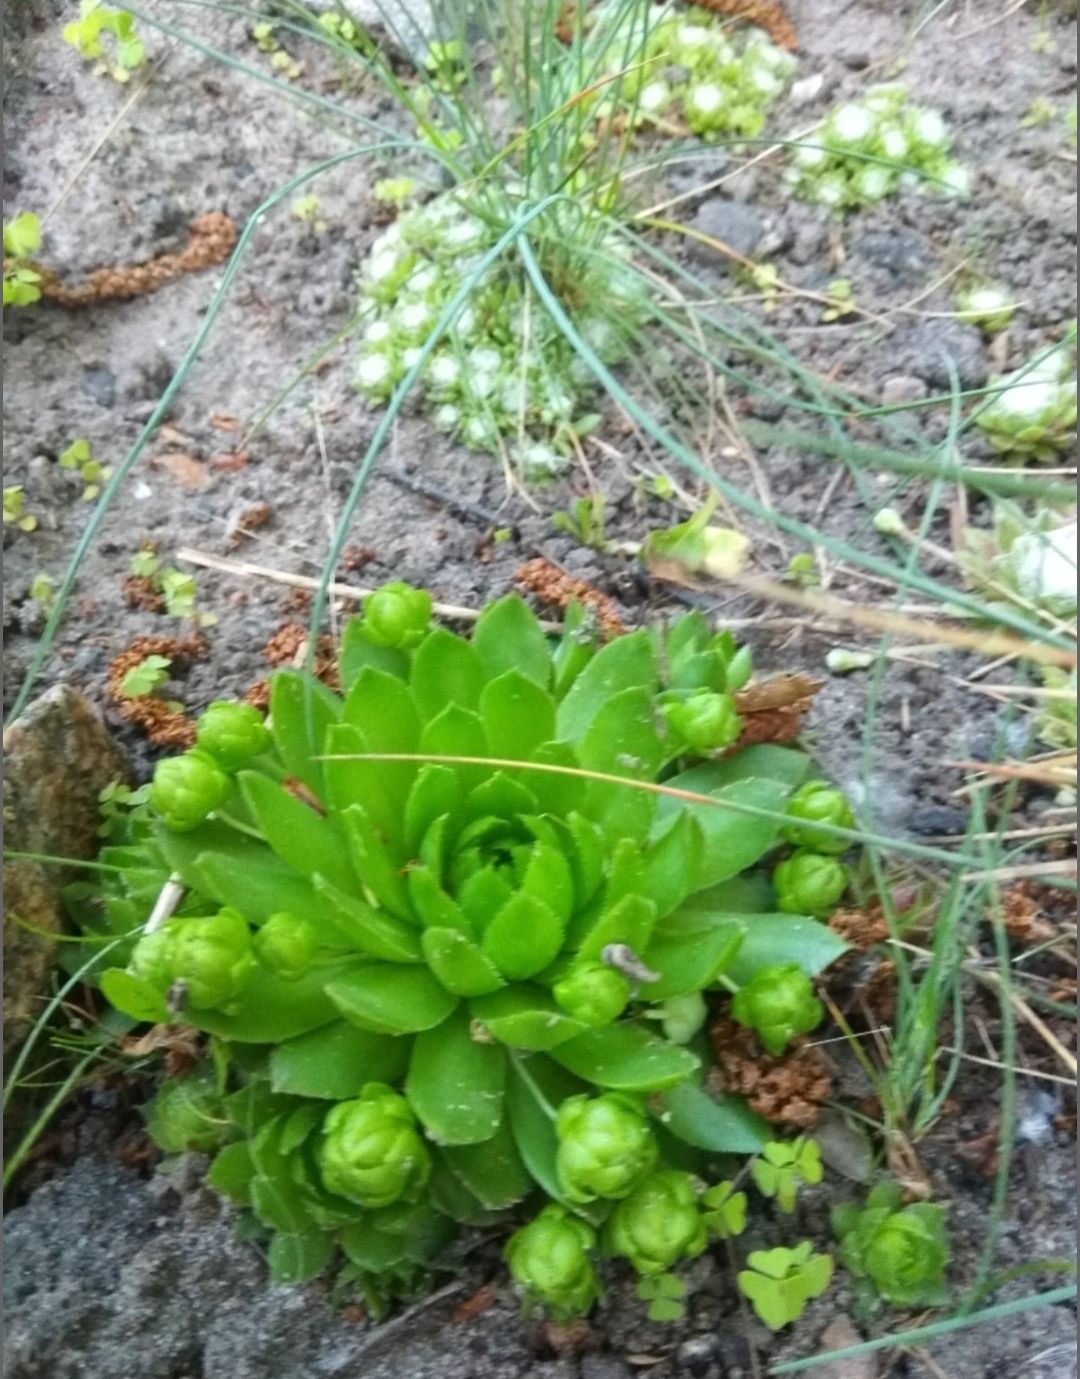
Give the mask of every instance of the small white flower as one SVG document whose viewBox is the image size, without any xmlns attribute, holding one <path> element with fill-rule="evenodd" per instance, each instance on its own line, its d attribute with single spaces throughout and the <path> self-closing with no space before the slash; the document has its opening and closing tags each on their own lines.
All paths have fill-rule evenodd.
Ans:
<svg viewBox="0 0 1080 1379">
<path fill-rule="evenodd" d="M 774 73 L 764 68 L 758 67 L 749 72 L 749 84 L 753 90 L 766 97 L 772 97 L 778 92 L 782 84 L 781 79 Z"/>
<path fill-rule="evenodd" d="M 879 201 L 888 196 L 891 189 L 892 175 L 889 169 L 869 163 L 861 169 L 854 180 L 857 194 L 866 201 Z"/>
<path fill-rule="evenodd" d="M 441 388 L 450 387 L 457 383 L 460 376 L 460 367 L 456 358 L 449 354 L 442 353 L 434 356 L 431 360 L 428 367 L 428 374 L 430 382 L 435 386 Z"/>
<path fill-rule="evenodd" d="M 679 25 L 675 36 L 676 42 L 680 47 L 688 49 L 699 49 L 711 46 L 712 42 L 712 35 L 709 29 L 704 26 L 687 23 Z"/>
<path fill-rule="evenodd" d="M 821 167 L 827 160 L 829 155 L 825 149 L 817 145 L 801 144 L 794 149 L 793 160 L 798 167 L 805 169 L 811 169 Z"/>
<path fill-rule="evenodd" d="M 917 142 L 933 149 L 944 148 L 949 142 L 949 135 L 945 122 L 936 110 L 924 109 L 913 113 L 910 122 L 911 134 Z"/>
<path fill-rule="evenodd" d="M 392 378 L 392 366 L 389 358 L 384 353 L 372 353 L 362 356 L 358 359 L 356 378 L 358 385 L 365 390 L 374 391 L 382 389 Z"/>
<path fill-rule="evenodd" d="M 363 338 L 366 343 L 372 346 L 377 346 L 385 343 L 391 336 L 391 327 L 386 320 L 379 319 L 374 321 L 365 329 Z"/>
<path fill-rule="evenodd" d="M 459 253 L 477 247 L 484 239 L 484 225 L 471 217 L 449 225 L 442 234 L 442 245 Z"/>
<path fill-rule="evenodd" d="M 398 252 L 388 247 L 370 256 L 367 262 L 367 275 L 372 282 L 378 283 L 387 281 L 396 274 L 402 261 Z"/>
<path fill-rule="evenodd" d="M 1056 603 L 1070 603 L 1075 608 L 1077 597 L 1077 526 L 1074 522 L 1050 532 L 1029 532 L 1021 536 L 1013 543 L 1008 559 L 1021 593 L 1031 601 L 1052 600 Z"/>
<path fill-rule="evenodd" d="M 691 87 L 686 97 L 686 105 L 688 109 L 704 116 L 713 115 L 724 107 L 726 100 L 725 92 L 718 84 L 706 82 L 697 84 Z"/>
<path fill-rule="evenodd" d="M 657 80 L 649 83 L 639 93 L 638 104 L 641 111 L 647 115 L 654 116 L 660 114 L 671 103 L 672 97 L 671 89 L 665 81 Z"/>
<path fill-rule="evenodd" d="M 900 161 L 908 154 L 909 148 L 908 139 L 903 130 L 896 126 L 889 126 L 880 132 L 880 148 L 883 156 L 896 161 Z"/>
<path fill-rule="evenodd" d="M 821 179 L 814 189 L 815 198 L 820 205 L 830 209 L 840 208 L 847 198 L 848 192 L 846 184 L 841 178 L 830 177 Z"/>
<path fill-rule="evenodd" d="M 503 361 L 501 353 L 495 348 L 488 346 L 478 346 L 471 350 L 468 356 L 469 369 L 478 373 L 493 373 L 501 368 Z"/>
<path fill-rule="evenodd" d="M 406 370 L 411 369 L 418 361 L 422 353 L 422 347 L 416 346 L 407 347 L 402 353 L 401 358 L 402 367 Z"/>
<path fill-rule="evenodd" d="M 946 193 L 965 200 L 970 195 L 972 186 L 972 177 L 970 169 L 964 165 L 957 163 L 949 163 L 939 173 L 940 180 Z"/>
<path fill-rule="evenodd" d="M 470 372 L 465 381 L 465 385 L 470 395 L 474 398 L 480 400 L 488 398 L 495 391 L 496 383 L 496 377 L 495 373 Z"/>
<path fill-rule="evenodd" d="M 436 408 L 432 415 L 435 426 L 440 430 L 451 431 L 457 426 L 460 418 L 460 412 L 458 407 L 449 403 L 445 403 Z"/>
<path fill-rule="evenodd" d="M 874 119 L 872 113 L 862 106 L 853 103 L 840 107 L 831 114 L 826 126 L 827 135 L 830 142 L 852 146 L 865 142 L 873 131 Z"/>
</svg>

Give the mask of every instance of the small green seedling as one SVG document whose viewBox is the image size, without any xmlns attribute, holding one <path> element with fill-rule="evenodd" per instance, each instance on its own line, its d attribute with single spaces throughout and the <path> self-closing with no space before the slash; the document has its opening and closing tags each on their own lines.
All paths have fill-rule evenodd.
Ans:
<svg viewBox="0 0 1080 1379">
<path fill-rule="evenodd" d="M 732 528 L 712 525 L 710 521 L 718 502 L 713 493 L 699 511 L 686 521 L 668 529 L 650 532 L 643 543 L 641 550 L 642 557 L 650 568 L 657 564 L 678 566 L 687 574 L 701 574 L 714 579 L 728 579 L 739 573 L 745 564 L 750 542 L 744 534 Z"/>
<path fill-rule="evenodd" d="M 44 572 L 39 572 L 32 581 L 29 592 L 32 600 L 36 603 L 47 613 L 51 610 L 55 602 L 56 594 L 56 586 L 51 576 Z"/>
<path fill-rule="evenodd" d="M 141 65 L 145 57 L 144 45 L 135 28 L 135 22 L 131 14 L 122 10 L 109 10 L 102 7 L 99 0 L 80 0 L 80 19 L 66 25 L 62 32 L 65 41 L 78 49 L 84 59 L 97 63 L 99 73 L 109 73 L 119 84 L 129 81 L 131 72 Z M 115 49 L 115 59 L 112 63 L 108 60 L 103 40 L 105 35 L 111 36 Z"/>
<path fill-rule="evenodd" d="M 794 1211 L 800 1183 L 817 1184 L 822 1180 L 823 1172 L 820 1150 L 817 1142 L 803 1135 L 791 1141 L 772 1141 L 764 1146 L 761 1156 L 752 1162 L 751 1172 L 755 1185 L 764 1196 L 774 1198 L 780 1211 L 788 1215 Z"/>
<path fill-rule="evenodd" d="M 113 781 L 101 790 L 98 797 L 100 820 L 98 835 L 106 839 L 114 839 L 121 830 L 129 812 L 146 803 L 149 797 L 150 786 L 148 782 L 135 790 L 120 781 Z"/>
<path fill-rule="evenodd" d="M 1035 128 L 1052 123 L 1056 117 L 1056 111 L 1053 103 L 1043 97 L 1036 97 L 1031 103 L 1019 122 L 1019 128 Z"/>
<path fill-rule="evenodd" d="M 719 1239 L 728 1239 L 741 1234 L 746 1227 L 748 1199 L 746 1193 L 735 1191 L 733 1182 L 725 1180 L 708 1189 L 703 1193 L 701 1201 L 704 1208 L 703 1219 L 711 1234 Z"/>
<path fill-rule="evenodd" d="M 161 568 L 161 561 L 151 550 L 144 547 L 133 556 L 129 565 L 130 574 L 140 578 L 153 578 Z"/>
<path fill-rule="evenodd" d="M 684 1300 L 687 1290 L 686 1284 L 671 1272 L 662 1274 L 640 1277 L 636 1286 L 636 1295 L 647 1304 L 647 1319 L 656 1322 L 671 1322 L 680 1320 L 686 1313 Z"/>
<path fill-rule="evenodd" d="M 372 57 L 378 50 L 377 43 L 363 27 L 347 16 L 332 11 L 319 16 L 317 23 L 325 32 L 338 39 L 365 57 Z"/>
<path fill-rule="evenodd" d="M 778 1330 L 795 1321 L 802 1315 L 808 1301 L 823 1294 L 831 1281 L 834 1264 L 831 1256 L 814 1252 L 812 1242 L 806 1240 L 793 1248 L 778 1247 L 770 1250 L 750 1252 L 747 1262 L 750 1267 L 738 1274 L 737 1281 L 741 1292 L 747 1297 L 760 1320 L 772 1330 Z"/>
<path fill-rule="evenodd" d="M 978 325 L 987 336 L 999 333 L 1009 325 L 1016 308 L 1010 293 L 1001 287 L 991 283 L 972 283 L 957 294 L 957 318 L 963 322 Z"/>
<path fill-rule="evenodd" d="M 27 306 L 40 299 L 40 274 L 30 261 L 41 245 L 40 219 L 33 212 L 21 212 L 3 227 L 3 306 Z"/>
<path fill-rule="evenodd" d="M 197 589 L 194 577 L 172 567 L 165 567 L 159 572 L 158 579 L 160 591 L 164 598 L 167 612 L 172 616 L 180 618 L 195 617 L 195 604 Z"/>
<path fill-rule="evenodd" d="M 121 695 L 126 698 L 139 698 L 155 693 L 168 679 L 168 670 L 171 664 L 170 659 L 159 655 L 150 655 L 127 672 L 123 677 L 120 688 Z"/>
<path fill-rule="evenodd" d="M 823 323 L 831 323 L 851 315 L 856 311 L 853 286 L 849 279 L 838 278 L 833 280 L 827 285 L 826 292 L 829 299 L 829 304 L 822 313 L 820 318 Z"/>
<path fill-rule="evenodd" d="M 327 228 L 326 222 L 321 216 L 321 205 L 320 200 L 314 193 L 294 199 L 290 204 L 290 211 L 293 217 L 321 233 Z"/>
<path fill-rule="evenodd" d="M 559 531 L 575 539 L 583 546 L 602 553 L 608 550 L 610 544 L 605 536 L 605 499 L 601 492 L 593 492 L 588 496 L 575 500 L 569 511 L 557 511 L 552 514 L 552 525 Z"/>
<path fill-rule="evenodd" d="M 276 71 L 281 72 L 288 80 L 295 80 L 303 73 L 303 64 L 295 59 L 278 41 L 275 35 L 275 27 L 272 23 L 262 22 L 252 27 L 251 36 L 259 50 L 270 56 L 270 64 Z"/>
<path fill-rule="evenodd" d="M 813 555 L 807 552 L 794 554 L 790 559 L 784 575 L 784 581 L 795 585 L 800 588 L 817 587 L 821 582 L 821 575 Z"/>
<path fill-rule="evenodd" d="M 31 532 L 37 529 L 39 522 L 37 517 L 25 511 L 24 492 L 22 486 L 10 486 L 3 489 L 3 525 L 13 525 L 23 532 Z"/>
<path fill-rule="evenodd" d="M 467 80 L 465 67 L 466 55 L 465 46 L 461 40 L 454 39 L 446 42 L 435 42 L 430 45 L 425 60 L 425 65 L 433 80 L 435 87 L 446 94 L 451 94 Z"/>
<path fill-rule="evenodd" d="M 401 211 L 417 191 L 417 183 L 413 178 L 403 176 L 381 179 L 374 184 L 373 191 L 374 198 L 378 203 L 392 205 Z"/>
<path fill-rule="evenodd" d="M 77 438 L 59 457 L 59 464 L 63 469 L 78 472 L 84 484 L 82 497 L 84 501 L 93 501 L 100 495 L 102 482 L 107 480 L 111 474 L 111 469 L 92 457 L 89 441 Z"/>
<path fill-rule="evenodd" d="M 944 1305 L 950 1298 L 943 1276 L 950 1254 L 944 1207 L 920 1201 L 903 1207 L 903 1194 L 899 1185 L 891 1180 L 870 1190 L 863 1208 L 854 1203 L 840 1204 L 832 1213 L 832 1226 L 840 1245 L 839 1258 L 860 1287 L 862 1311 L 871 1311 L 882 1299 L 905 1308 Z"/>
</svg>

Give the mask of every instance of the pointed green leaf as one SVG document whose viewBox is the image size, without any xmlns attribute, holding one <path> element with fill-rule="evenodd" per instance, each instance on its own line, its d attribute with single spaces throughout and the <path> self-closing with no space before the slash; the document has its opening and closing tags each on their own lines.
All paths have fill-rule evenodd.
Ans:
<svg viewBox="0 0 1080 1379">
<path fill-rule="evenodd" d="M 545 988 L 523 983 L 490 994 L 474 998 L 470 1004 L 473 1016 L 500 1042 L 515 1048 L 531 1051 L 545 1051 L 580 1034 L 584 1026 L 562 1012 Z"/>
<path fill-rule="evenodd" d="M 537 797 L 539 812 L 563 818 L 580 805 L 584 783 L 583 778 L 551 770 L 533 770 L 523 769 L 519 775 Z M 581 769 L 571 744 L 552 741 L 538 746 L 529 759 L 541 766 Z"/>
<path fill-rule="evenodd" d="M 315 1229 L 299 1234 L 279 1233 L 275 1235 L 268 1250 L 267 1260 L 271 1281 L 283 1285 L 296 1285 L 316 1278 L 328 1265 L 334 1253 L 334 1240 L 328 1233 Z"/>
<path fill-rule="evenodd" d="M 573 879 L 569 864 L 561 851 L 544 842 L 536 842 L 532 848 L 527 867 L 521 881 L 521 892 L 542 900 L 547 907 L 554 912 L 560 924 L 564 929 L 573 911 L 575 902 Z"/>
<path fill-rule="evenodd" d="M 488 924 L 482 938 L 482 950 L 503 975 L 513 980 L 524 980 L 541 971 L 552 962 L 560 950 L 565 932 L 565 925 L 551 908 L 536 896 L 518 890 Z"/>
<path fill-rule="evenodd" d="M 433 871 L 427 865 L 417 865 L 408 869 L 406 876 L 410 897 L 417 914 L 425 929 L 436 928 L 455 929 L 468 938 L 474 937 L 472 927 L 457 903 L 440 885 Z"/>
<path fill-rule="evenodd" d="M 497 1224 L 503 1219 L 503 1212 L 485 1207 L 467 1187 L 460 1176 L 452 1170 L 445 1156 L 447 1150 L 435 1151 L 432 1173 L 428 1185 L 431 1202 L 436 1209 L 454 1222 L 475 1227 L 485 1227 Z"/>
<path fill-rule="evenodd" d="M 500 989 L 505 983 L 500 973 L 472 940 L 457 928 L 428 928 L 423 935 L 423 951 L 431 970 L 442 985 L 453 994 L 466 997 L 486 994 Z"/>
<path fill-rule="evenodd" d="M 346 622 L 343 633 L 339 660 L 342 683 L 348 691 L 365 668 L 376 669 L 405 680 L 408 676 L 410 661 L 406 653 L 396 648 L 384 648 L 373 645 L 362 634 L 362 618 L 354 617 Z"/>
<path fill-rule="evenodd" d="M 401 918 L 408 919 L 412 913 L 402 864 L 361 805 L 352 805 L 341 816 L 356 877 L 377 903 Z"/>
<path fill-rule="evenodd" d="M 468 710 L 476 709 L 486 679 L 483 664 L 477 652 L 468 642 L 443 628 L 436 628 L 427 636 L 414 653 L 410 676 L 410 685 L 422 719 L 429 723 L 441 714 L 448 705 L 455 705 Z"/>
<path fill-rule="evenodd" d="M 333 1005 L 324 989 L 324 984 L 350 971 L 354 962 L 315 965 L 298 980 L 288 981 L 274 975 L 260 965 L 254 968 L 240 996 L 227 1012 L 203 1009 L 185 1011 L 184 1022 L 222 1038 L 253 1044 L 278 1043 L 298 1036 L 328 1023 L 337 1017 Z"/>
<path fill-rule="evenodd" d="M 269 778 L 253 771 L 243 771 L 237 776 L 242 792 L 260 830 L 275 853 L 297 872 L 309 878 L 320 872 L 335 885 L 347 891 L 355 887 L 356 878 L 350 865 L 343 838 L 335 825 Z"/>
<path fill-rule="evenodd" d="M 255 1172 L 248 1143 L 242 1141 L 224 1147 L 216 1156 L 207 1174 L 206 1181 L 215 1191 L 235 1202 L 247 1205 L 250 1198 L 250 1184 Z"/>
<path fill-rule="evenodd" d="M 422 733 L 419 749 L 421 753 L 435 757 L 447 756 L 458 757 L 485 757 L 489 755 L 486 735 L 478 715 L 455 704 L 449 704 L 442 712 L 428 722 Z M 487 776 L 487 770 L 483 767 L 461 765 L 453 767 L 466 791 L 473 788 Z"/>
<path fill-rule="evenodd" d="M 614 694 L 597 709 L 577 748 L 577 754 L 582 766 L 592 770 L 653 781 L 666 755 L 653 723 L 653 695 L 648 689 L 632 687 Z"/>
<path fill-rule="evenodd" d="M 599 826 L 573 810 L 566 819 L 573 843 L 568 855 L 574 881 L 575 897 L 575 908 L 582 909 L 595 895 L 603 878 L 604 838 Z"/>
<path fill-rule="evenodd" d="M 429 971 L 421 967 L 378 963 L 366 966 L 326 985 L 326 994 L 338 1011 L 359 1028 L 379 1033 L 396 1034 L 413 1033 L 432 1028 L 447 1018 L 457 1003 L 457 999 L 444 989 Z"/>
<path fill-rule="evenodd" d="M 323 764 L 326 798 L 334 812 L 341 813 L 353 805 L 361 805 L 377 830 L 387 841 L 396 844 L 400 838 L 404 804 L 415 768 L 412 764 L 389 764 L 363 758 L 371 749 L 364 734 L 354 724 L 343 723 L 333 725 L 327 730 L 325 751 L 328 758 Z"/>
<path fill-rule="evenodd" d="M 323 753 L 327 728 L 340 719 L 341 700 L 318 681 L 300 672 L 278 671 L 270 679 L 270 725 L 275 744 L 287 771 L 307 786 L 321 800 L 325 799 L 321 763 L 316 759 Z"/>
<path fill-rule="evenodd" d="M 702 830 L 703 846 L 695 889 L 712 886 L 749 868 L 777 844 L 782 821 L 774 822 L 743 812 L 742 805 L 782 815 L 792 788 L 786 781 L 767 778 L 751 778 L 711 788 L 713 766 L 702 766 L 675 776 L 666 785 L 709 795 L 717 802 L 711 805 L 674 802 L 665 797 L 660 804 L 660 818 L 666 817 L 670 804 L 677 803 L 693 815 Z"/>
<path fill-rule="evenodd" d="M 729 970 L 730 978 L 741 986 L 762 968 L 796 962 L 808 976 L 814 977 L 849 949 L 849 945 L 826 925 L 811 918 L 787 914 L 762 914 L 742 917 L 746 931 L 743 942 Z"/>
<path fill-rule="evenodd" d="M 726 1094 L 718 1101 L 692 1080 L 687 1080 L 661 1094 L 661 1109 L 657 1117 L 669 1131 L 688 1144 L 716 1153 L 755 1154 L 772 1138 L 772 1127 L 761 1117 L 752 1112 L 741 1098 Z"/>
<path fill-rule="evenodd" d="M 407 1039 L 363 1030 L 343 1020 L 337 1020 L 307 1034 L 281 1044 L 272 1051 L 270 1059 L 271 1084 L 275 1092 L 339 1101 L 356 1097 L 367 1082 L 396 1083 L 404 1074 L 408 1063 L 409 1043 Z"/>
<path fill-rule="evenodd" d="M 460 812 L 460 817 L 464 823 L 468 824 L 485 817 L 505 820 L 536 811 L 538 804 L 536 797 L 528 787 L 506 771 L 500 769 L 495 771 L 469 793 Z"/>
<path fill-rule="evenodd" d="M 283 910 L 309 915 L 316 909 L 312 885 L 274 853 L 267 843 L 249 836 L 219 821 L 209 820 L 186 833 L 173 833 L 157 822 L 153 827 L 153 838 L 166 863 L 192 889 L 207 894 L 223 905 L 232 905 L 254 923 L 263 922 L 273 913 Z M 127 860 L 121 857 L 116 862 L 129 870 Z"/>
<path fill-rule="evenodd" d="M 508 902 L 514 893 L 508 881 L 490 865 L 472 873 L 460 886 L 457 893 L 458 903 L 478 936 L 482 936 L 492 919 Z"/>
<path fill-rule="evenodd" d="M 574 681 L 558 709 L 558 737 L 573 744 L 581 740 L 601 707 L 620 692 L 636 687 L 654 693 L 657 686 L 657 668 L 654 646 L 649 633 L 644 630 L 617 638 L 597 652 Z"/>
<path fill-rule="evenodd" d="M 489 679 L 493 680 L 507 670 L 519 671 L 546 689 L 551 679 L 551 647 L 534 614 L 518 596 L 510 595 L 488 605 L 480 615 L 473 633 L 472 642 L 483 664 Z"/>
<path fill-rule="evenodd" d="M 417 1036 L 404 1089 L 411 1105 L 433 1143 L 445 1145 L 474 1144 L 491 1138 L 503 1117 L 506 1053 L 500 1045 L 474 1040 L 468 1012 L 460 1008 L 440 1025 Z"/>
<path fill-rule="evenodd" d="M 628 1091 L 651 1091 L 669 1088 L 689 1077 L 699 1066 L 699 1060 L 685 1049 L 652 1036 L 636 1025 L 621 1023 L 583 1034 L 553 1049 L 551 1056 L 571 1072 L 602 1087 Z"/>
<path fill-rule="evenodd" d="M 404 839 L 409 856 L 417 856 L 422 839 L 435 819 L 443 815 L 456 817 L 461 807 L 463 794 L 459 778 L 454 769 L 446 765 L 424 764 L 418 773 L 406 801 L 404 815 Z"/>
<path fill-rule="evenodd" d="M 449 1147 L 442 1151 L 442 1156 L 450 1169 L 485 1207 L 494 1210 L 503 1210 L 523 1200 L 535 1187 L 534 1181 L 520 1158 L 507 1118 L 505 1114 L 493 1136 L 482 1143 Z"/>
<path fill-rule="evenodd" d="M 99 983 L 103 995 L 115 1009 L 139 1022 L 164 1023 L 170 1018 L 161 994 L 148 983 L 134 976 L 122 968 L 111 968 L 102 972 Z"/>
<path fill-rule="evenodd" d="M 657 1002 L 704 990 L 712 984 L 720 973 L 729 971 L 743 939 L 742 930 L 727 925 L 675 934 L 655 933 L 643 956 L 645 966 L 660 974 L 659 981 L 642 983 L 641 994 L 646 1000 Z"/>
<path fill-rule="evenodd" d="M 644 896 L 628 895 L 596 919 L 577 945 L 580 958 L 597 959 L 609 944 L 626 944 L 640 957 L 648 945 L 655 921 L 655 907 Z"/>
<path fill-rule="evenodd" d="M 314 879 L 315 889 L 321 901 L 321 922 L 315 921 L 326 943 L 338 943 L 391 962 L 414 962 L 420 959 L 419 936 L 414 926 L 407 921 L 384 910 L 378 910 L 356 897 L 342 892 L 319 874 Z"/>
<path fill-rule="evenodd" d="M 362 670 L 345 699 L 341 720 L 362 730 L 371 751 L 388 752 L 414 752 L 419 739 L 422 723 L 410 689 L 401 679 L 385 671 L 368 667 Z"/>
<path fill-rule="evenodd" d="M 480 696 L 480 710 L 492 757 L 527 761 L 535 749 L 555 737 L 555 705 L 551 696 L 535 680 L 512 668 L 488 683 Z"/>
<path fill-rule="evenodd" d="M 588 1084 L 584 1084 L 546 1057 L 534 1054 L 528 1057 L 513 1057 L 510 1062 L 506 1088 L 508 1121 L 521 1158 L 532 1177 L 549 1197 L 566 1205 L 556 1167 L 558 1141 L 554 1126 L 557 1110 L 564 1100 L 589 1089 Z M 574 1205 L 573 1210 L 594 1222 L 600 1218 L 607 1203 L 598 1203 L 585 1206 Z"/>
<path fill-rule="evenodd" d="M 681 811 L 669 820 L 663 821 L 659 835 L 648 845 L 644 858 L 643 891 L 656 903 L 658 916 L 662 918 L 673 911 L 689 893 L 696 889 L 695 882 L 699 874 L 704 844 L 700 828 L 695 818 L 687 811 Z"/>
</svg>

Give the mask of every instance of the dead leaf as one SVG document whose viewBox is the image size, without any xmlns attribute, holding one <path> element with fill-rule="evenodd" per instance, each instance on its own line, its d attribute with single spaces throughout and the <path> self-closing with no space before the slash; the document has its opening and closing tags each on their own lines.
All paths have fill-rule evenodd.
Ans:
<svg viewBox="0 0 1080 1379">
<path fill-rule="evenodd" d="M 734 695 L 736 707 L 740 715 L 797 706 L 804 700 L 810 699 L 820 691 L 824 683 L 804 673 L 782 675 L 760 683 L 749 685 Z"/>
<path fill-rule="evenodd" d="M 190 443 L 188 437 L 176 427 L 170 423 L 163 423 L 159 429 L 158 434 L 159 440 L 167 446 L 185 447 Z"/>
<path fill-rule="evenodd" d="M 209 463 L 215 469 L 226 471 L 238 471 L 243 469 L 247 466 L 249 459 L 249 452 L 243 451 L 218 454 L 211 457 Z"/>
<path fill-rule="evenodd" d="M 492 1306 L 495 1296 L 494 1284 L 486 1283 L 457 1307 L 452 1315 L 452 1321 L 456 1323 L 465 1323 L 486 1311 Z"/>
<path fill-rule="evenodd" d="M 218 429 L 226 431 L 236 431 L 239 427 L 239 423 L 236 418 L 228 414 L 215 412 L 210 415 L 209 420 L 209 424 Z"/>
<path fill-rule="evenodd" d="M 167 452 L 156 457 L 152 463 L 155 468 L 165 470 L 184 487 L 194 491 L 204 487 L 208 480 L 205 464 L 188 454 L 181 452 Z"/>
</svg>

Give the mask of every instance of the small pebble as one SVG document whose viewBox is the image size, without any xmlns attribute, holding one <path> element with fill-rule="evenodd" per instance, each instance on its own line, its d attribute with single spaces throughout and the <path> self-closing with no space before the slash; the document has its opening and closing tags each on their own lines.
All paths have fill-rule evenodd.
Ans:
<svg viewBox="0 0 1080 1379">
<path fill-rule="evenodd" d="M 881 396 L 882 405 L 892 406 L 921 400 L 928 396 L 929 390 L 926 384 L 922 379 L 907 374 L 899 374 L 888 378 L 882 383 Z"/>
</svg>

